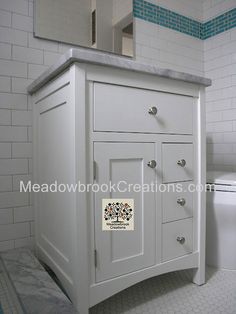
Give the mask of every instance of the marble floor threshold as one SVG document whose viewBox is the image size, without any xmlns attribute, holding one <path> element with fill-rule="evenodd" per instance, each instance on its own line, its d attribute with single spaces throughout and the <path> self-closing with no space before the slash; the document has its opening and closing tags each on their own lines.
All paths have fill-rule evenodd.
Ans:
<svg viewBox="0 0 236 314">
<path fill-rule="evenodd" d="M 78 313 L 75 309 L 70 301 L 51 277 L 45 270 L 38 260 L 29 249 L 23 248 L 0 253 L 0 263 L 2 266 L 2 275 L 4 274 L 12 288 L 11 293 L 9 291 L 8 305 L 9 309 L 12 308 L 12 312 L 7 311 L 7 303 L 1 303 L 3 308 L 4 314 L 12 313 L 43 314 L 73 314 Z M 17 300 L 18 307 L 12 305 L 17 302 L 13 302 L 14 299 Z"/>
</svg>

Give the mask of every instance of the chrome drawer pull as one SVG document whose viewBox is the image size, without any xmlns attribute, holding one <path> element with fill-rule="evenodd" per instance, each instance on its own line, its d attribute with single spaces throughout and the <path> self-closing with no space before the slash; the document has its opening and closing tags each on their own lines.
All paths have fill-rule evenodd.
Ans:
<svg viewBox="0 0 236 314">
<path fill-rule="evenodd" d="M 178 241 L 180 244 L 184 244 L 185 242 L 185 237 L 177 237 L 176 241 L 177 239 L 177 243 Z"/>
<path fill-rule="evenodd" d="M 152 115 L 156 115 L 158 111 L 156 107 L 154 106 L 152 107 L 150 107 L 148 111 L 148 113 Z"/>
<path fill-rule="evenodd" d="M 177 163 L 179 166 L 184 167 L 186 166 L 186 160 L 184 159 L 180 159 L 182 160 L 178 160 Z"/>
<path fill-rule="evenodd" d="M 177 204 L 181 205 L 179 206 L 184 206 L 186 204 L 186 200 L 184 198 L 180 198 L 178 199 L 177 200 Z"/>
<path fill-rule="evenodd" d="M 157 164 L 155 160 L 152 160 L 148 162 L 147 165 L 151 168 L 155 168 Z"/>
</svg>

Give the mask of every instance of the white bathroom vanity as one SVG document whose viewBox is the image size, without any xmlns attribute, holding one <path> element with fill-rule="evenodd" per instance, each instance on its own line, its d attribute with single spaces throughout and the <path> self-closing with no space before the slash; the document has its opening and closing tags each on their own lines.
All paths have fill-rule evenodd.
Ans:
<svg viewBox="0 0 236 314">
<path fill-rule="evenodd" d="M 34 117 L 34 138 L 34 182 L 39 184 L 55 182 L 73 184 L 77 182 L 103 184 L 116 183 L 122 180 L 131 184 L 148 184 L 155 182 L 167 187 L 173 183 L 181 183 L 185 190 L 181 192 L 172 191 L 167 193 L 155 192 L 94 192 L 34 193 L 34 202 L 36 217 L 36 245 L 38 257 L 55 272 L 72 301 L 81 314 L 88 313 L 89 308 L 122 290 L 145 279 L 169 272 L 189 268 L 193 268 L 193 282 L 200 285 L 205 283 L 205 193 L 197 191 L 192 194 L 189 190 L 189 185 L 205 184 L 205 117 L 204 88 L 212 83 L 209 79 L 138 63 L 130 59 L 86 49 L 71 49 L 53 66 L 32 83 L 28 90 L 32 97 Z M 134 199 L 134 231 L 102 231 L 103 212 L 102 199 Z"/>
</svg>

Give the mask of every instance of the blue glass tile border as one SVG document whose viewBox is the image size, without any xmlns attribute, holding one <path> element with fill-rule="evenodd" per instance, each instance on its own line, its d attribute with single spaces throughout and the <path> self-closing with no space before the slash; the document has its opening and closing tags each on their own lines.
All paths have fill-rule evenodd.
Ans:
<svg viewBox="0 0 236 314">
<path fill-rule="evenodd" d="M 236 27 L 236 8 L 216 17 L 209 21 L 208 22 L 202 23 L 202 34 L 201 39 L 206 39 L 211 37 L 228 30 L 234 27 Z"/>
<path fill-rule="evenodd" d="M 133 11 L 134 17 L 172 29 L 189 35 L 202 40 L 209 38 L 223 32 L 236 26 L 236 8 L 216 17 L 213 19 L 204 23 L 195 20 L 182 15 L 149 2 L 144 0 L 133 0 Z"/>
</svg>

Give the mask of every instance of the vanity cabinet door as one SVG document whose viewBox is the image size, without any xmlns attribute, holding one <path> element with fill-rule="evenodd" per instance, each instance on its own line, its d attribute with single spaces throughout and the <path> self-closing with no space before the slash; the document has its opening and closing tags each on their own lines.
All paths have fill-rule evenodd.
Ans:
<svg viewBox="0 0 236 314">
<path fill-rule="evenodd" d="M 94 210 L 95 222 L 95 246 L 97 254 L 96 277 L 96 282 L 98 282 L 112 278 L 154 265 L 156 253 L 155 246 L 155 232 L 156 226 L 155 219 L 156 213 L 155 192 L 129 191 L 124 192 L 120 191 L 114 191 L 102 192 L 94 192 L 95 206 Z M 120 189 L 123 190 L 130 184 L 138 184 L 141 186 L 146 183 L 150 183 L 155 181 L 156 174 L 155 159 L 155 143 L 94 143 L 94 158 L 96 165 L 96 176 L 95 183 L 101 184 L 116 184 L 120 182 Z M 102 226 L 103 220 L 106 214 L 102 201 L 104 199 L 119 199 L 121 203 L 123 199 L 133 199 L 132 216 L 128 222 L 131 223 L 133 218 L 133 230 L 112 230 L 103 231 Z M 112 223 L 112 220 L 107 221 Z M 152 163 L 148 165 L 151 160 Z"/>
</svg>

